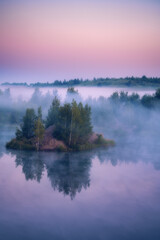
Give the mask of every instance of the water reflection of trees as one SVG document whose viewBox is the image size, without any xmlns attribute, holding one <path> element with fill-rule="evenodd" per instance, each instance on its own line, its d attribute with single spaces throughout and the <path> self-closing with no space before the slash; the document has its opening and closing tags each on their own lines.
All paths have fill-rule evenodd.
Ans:
<svg viewBox="0 0 160 240">
<path fill-rule="evenodd" d="M 39 183 L 41 179 L 46 168 L 48 178 L 49 178 L 53 189 L 63 193 L 65 195 L 69 195 L 72 200 L 75 197 L 77 192 L 81 192 L 82 189 L 87 189 L 90 185 L 90 176 L 91 160 L 93 156 L 93 153 L 86 152 L 84 153 L 52 153 L 38 152 L 16 151 L 10 151 L 11 155 L 16 156 L 15 162 L 16 166 L 22 166 L 22 170 L 25 176 L 26 180 L 37 180 Z"/>
<path fill-rule="evenodd" d="M 58 189 L 58 191 L 63 193 L 65 195 L 69 195 L 72 200 L 75 196 L 77 192 L 81 192 L 82 188 L 87 189 L 90 185 L 90 176 L 91 158 L 89 154 L 83 153 L 78 154 L 74 153 L 65 153 L 62 158 L 52 162 L 52 164 L 46 164 L 47 171 L 48 175 L 49 180 L 50 179 L 53 189 Z"/>
<path fill-rule="evenodd" d="M 96 154 L 98 158 L 101 163 L 105 163 L 110 162 L 113 166 L 117 166 L 119 164 L 126 163 L 124 164 L 132 163 L 136 163 L 140 162 L 149 163 L 153 164 L 153 165 L 156 170 L 160 170 L 160 161 L 159 154 L 160 144 L 157 144 L 153 142 L 148 144 L 147 147 L 145 144 L 144 146 L 136 144 L 135 142 L 130 143 L 132 144 L 127 144 L 123 143 L 118 145 L 114 148 L 111 148 L 106 151 L 107 150 L 97 150 Z"/>
<path fill-rule="evenodd" d="M 64 153 L 42 152 L 10 151 L 11 155 L 16 156 L 15 162 L 17 166 L 22 166 L 22 170 L 25 176 L 26 180 L 37 180 L 39 183 L 43 175 L 43 173 L 46 169 L 48 179 L 50 180 L 52 188 L 66 195 L 70 196 L 71 199 L 74 199 L 77 193 L 81 193 L 82 189 L 86 189 L 90 187 L 90 172 L 92 160 L 95 156 L 104 164 L 109 162 L 115 167 L 122 163 L 128 164 L 129 163 L 136 163 L 141 162 L 148 163 L 152 163 L 155 169 L 160 170 L 159 151 L 158 145 L 153 144 L 150 147 L 146 148 L 146 146 L 142 147 L 132 143 L 127 145 L 123 143 L 118 145 L 114 148 L 104 149 L 98 149 L 93 151 L 72 153 Z"/>
<path fill-rule="evenodd" d="M 33 153 L 20 151 L 16 151 L 16 160 L 15 158 L 16 167 L 20 165 L 22 166 L 22 170 L 25 176 L 26 180 L 37 180 L 39 183 L 42 177 L 42 174 L 44 170 L 44 164 L 42 159 L 39 153 Z"/>
</svg>

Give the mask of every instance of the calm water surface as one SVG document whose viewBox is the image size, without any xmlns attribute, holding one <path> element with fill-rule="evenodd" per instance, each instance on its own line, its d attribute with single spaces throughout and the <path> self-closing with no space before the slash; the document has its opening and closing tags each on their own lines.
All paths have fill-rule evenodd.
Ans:
<svg viewBox="0 0 160 240">
<path fill-rule="evenodd" d="M 110 240 L 125 239 L 145 239 L 160 240 L 160 163 L 159 146 L 143 151 L 128 145 L 127 147 L 118 145 L 114 148 L 107 150 L 98 150 L 89 152 L 73 153 L 40 153 L 20 151 L 9 151 L 5 149 L 5 142 L 12 137 L 14 131 L 13 127 L 8 126 L 1 129 L 0 146 L 0 240 L 3 240 L 54 239 L 80 240 L 85 239 L 101 240 L 112 239 Z"/>
</svg>

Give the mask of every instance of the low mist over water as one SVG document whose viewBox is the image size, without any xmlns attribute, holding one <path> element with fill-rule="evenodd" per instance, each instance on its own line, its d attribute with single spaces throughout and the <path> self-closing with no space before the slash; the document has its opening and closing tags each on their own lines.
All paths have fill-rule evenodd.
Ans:
<svg viewBox="0 0 160 240">
<path fill-rule="evenodd" d="M 121 88 L 109 87 L 76 87 L 76 88 L 84 100 L 88 98 L 88 97 L 97 98 L 101 96 L 106 97 L 110 97 L 111 94 L 118 90 L 118 91 L 122 91 L 129 92 L 129 94 L 136 92 L 141 96 L 142 96 L 145 94 L 153 94 L 155 91 L 155 89 L 143 88 Z M 20 87 L 9 86 L 11 95 L 15 101 L 20 100 L 18 99 L 26 100 L 28 101 L 31 97 L 35 90 L 35 88 L 30 87 L 26 87 L 18 86 Z M 44 95 L 48 93 L 51 94 L 56 90 L 58 91 L 58 94 L 62 100 L 64 100 L 66 95 L 67 89 L 68 88 L 58 87 L 54 88 L 46 87 L 44 88 L 39 88 L 40 92 Z M 8 86 L 0 86 L 0 89 L 4 90 L 8 88 Z"/>
</svg>

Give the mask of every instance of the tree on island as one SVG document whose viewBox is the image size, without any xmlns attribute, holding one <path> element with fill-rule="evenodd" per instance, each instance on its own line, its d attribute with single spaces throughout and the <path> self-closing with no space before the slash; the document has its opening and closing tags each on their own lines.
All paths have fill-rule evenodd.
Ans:
<svg viewBox="0 0 160 240">
<path fill-rule="evenodd" d="M 92 132 L 91 117 L 91 108 L 87 105 L 85 105 L 84 107 L 82 103 L 77 104 L 75 100 L 72 101 L 72 103 L 66 103 L 62 106 L 60 106 L 60 101 L 55 97 L 49 110 L 46 122 L 46 128 L 50 126 L 54 125 L 54 129 L 53 136 L 59 140 L 60 140 L 64 141 L 67 146 L 75 146 L 78 144 L 84 144 L 86 141 L 88 137 Z"/>
<path fill-rule="evenodd" d="M 75 146 L 78 144 L 84 144 L 89 136 L 92 132 L 91 117 L 91 108 L 87 105 L 83 106 L 82 103 L 77 104 L 76 101 L 73 100 L 71 104 L 63 104 L 65 105 L 60 107 L 59 112 L 58 120 L 55 125 L 55 130 L 53 134 L 55 138 L 62 140 L 69 146 Z"/>
<path fill-rule="evenodd" d="M 7 148 L 15 149 L 34 150 L 44 150 L 56 150 L 63 151 L 78 150 L 82 150 L 91 149 L 97 147 L 104 146 L 108 147 L 109 145 L 113 146 L 115 142 L 106 140 L 101 136 L 92 132 L 91 115 L 91 109 L 88 105 L 79 104 L 74 100 L 70 103 L 65 103 L 64 105 L 60 105 L 60 102 L 57 97 L 55 97 L 50 108 L 49 107 L 48 115 L 46 121 L 46 130 L 43 124 L 42 115 L 42 111 L 39 107 L 37 115 L 32 108 L 27 109 L 20 128 L 16 132 L 16 137 L 6 144 Z"/>
<path fill-rule="evenodd" d="M 16 138 L 17 140 L 28 139 L 35 138 L 36 143 L 36 147 L 38 151 L 39 150 L 40 142 L 43 138 L 45 128 L 44 127 L 42 120 L 42 111 L 40 106 L 38 109 L 38 115 L 36 116 L 34 109 L 26 109 L 26 112 L 24 118 L 23 116 L 23 121 L 21 125 L 21 129 L 17 128 L 16 133 Z"/>
<path fill-rule="evenodd" d="M 24 117 L 23 116 L 23 121 L 21 126 L 22 132 L 22 136 L 28 139 L 34 137 L 35 123 L 36 119 L 36 115 L 34 109 L 31 108 L 30 110 L 29 107 L 26 111 L 26 113 Z"/>
<path fill-rule="evenodd" d="M 55 96 L 50 107 L 48 111 L 48 115 L 46 121 L 46 128 L 50 126 L 55 124 L 58 120 L 59 109 L 60 107 L 60 102 L 58 98 L 56 97 L 58 96 Z"/>
<path fill-rule="evenodd" d="M 84 107 L 82 103 L 76 104 L 78 103 L 74 100 L 70 103 L 65 103 L 64 105 L 60 105 L 59 98 L 55 97 L 49 109 L 47 118 L 46 119 L 46 128 L 53 127 L 48 131 L 53 131 L 51 133 L 55 139 L 63 141 L 65 145 L 71 148 L 75 148 L 80 145 L 85 145 L 89 137 L 92 133 L 91 114 L 91 108 L 86 104 Z M 34 109 L 27 109 L 21 125 L 21 128 L 16 130 L 16 139 L 26 143 L 33 144 L 38 152 L 42 141 L 44 136 L 45 130 L 42 119 L 42 111 L 39 107 L 37 116 Z"/>
<path fill-rule="evenodd" d="M 38 109 L 38 118 L 42 121 L 43 121 L 42 118 L 42 108 L 40 106 Z"/>
<path fill-rule="evenodd" d="M 45 129 L 43 124 L 40 118 L 38 116 L 38 118 L 35 123 L 35 130 L 34 130 L 36 141 L 36 145 L 37 151 L 39 151 L 40 143 L 43 138 Z"/>
</svg>

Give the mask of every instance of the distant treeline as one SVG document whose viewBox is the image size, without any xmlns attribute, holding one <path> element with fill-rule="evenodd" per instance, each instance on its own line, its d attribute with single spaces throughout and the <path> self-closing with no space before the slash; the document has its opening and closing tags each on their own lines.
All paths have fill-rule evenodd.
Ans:
<svg viewBox="0 0 160 240">
<path fill-rule="evenodd" d="M 7 82 L 0 84 L 6 86 L 6 85 L 11 86 L 16 86 L 35 87 L 62 87 L 81 86 L 119 86 L 134 87 L 138 86 L 145 87 L 160 87 L 160 78 L 154 78 L 156 77 L 151 78 L 145 77 L 147 76 L 143 76 L 141 77 L 136 77 L 116 78 L 95 78 L 91 80 L 87 79 L 83 80 L 84 79 L 72 79 L 68 81 L 64 80 L 64 81 L 57 80 L 51 83 L 47 82 L 45 83 L 39 82 L 35 83 L 31 83 L 29 84 L 25 82 L 26 83 L 11 83 Z"/>
<path fill-rule="evenodd" d="M 136 93 L 132 93 L 131 95 L 128 95 L 128 92 L 121 91 L 119 94 L 119 92 L 115 92 L 111 95 L 109 99 L 112 103 L 121 104 L 132 104 L 142 106 L 146 108 L 151 108 L 149 109 L 156 108 L 158 110 L 160 107 L 160 89 L 159 87 L 153 95 L 144 94 L 142 98 Z"/>
</svg>

